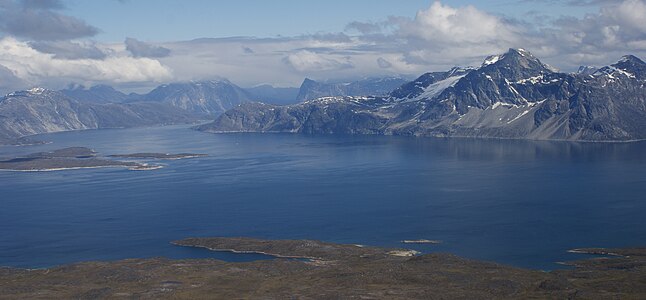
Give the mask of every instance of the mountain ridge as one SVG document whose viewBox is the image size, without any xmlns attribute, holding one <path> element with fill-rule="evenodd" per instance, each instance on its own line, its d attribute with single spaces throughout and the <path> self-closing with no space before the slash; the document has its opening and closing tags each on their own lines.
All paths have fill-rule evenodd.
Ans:
<svg viewBox="0 0 646 300">
<path fill-rule="evenodd" d="M 560 73 L 525 50 L 511 49 L 505 54 L 490 57 L 478 68 L 463 68 L 457 79 L 449 76 L 451 71 L 428 73 L 384 97 L 349 97 L 323 98 L 285 107 L 241 105 L 223 114 L 212 123 L 200 126 L 199 130 L 214 132 L 250 131 L 258 132 L 347 133 L 449 137 L 466 137 L 590 141 L 626 141 L 646 139 L 646 92 L 644 88 L 645 64 L 638 57 L 626 56 L 616 63 L 602 68 L 590 75 Z M 449 78 L 455 79 L 428 94 L 429 87 Z"/>
<path fill-rule="evenodd" d="M 54 91 L 41 88 L 34 88 L 29 90 L 11 93 L 0 99 L 0 144 L 20 143 L 19 139 L 31 135 L 44 133 L 77 130 L 132 127 L 141 126 L 192 123 L 196 120 L 193 116 L 186 112 L 170 106 L 156 103 L 95 103 L 78 101 L 67 96 L 62 91 Z"/>
</svg>

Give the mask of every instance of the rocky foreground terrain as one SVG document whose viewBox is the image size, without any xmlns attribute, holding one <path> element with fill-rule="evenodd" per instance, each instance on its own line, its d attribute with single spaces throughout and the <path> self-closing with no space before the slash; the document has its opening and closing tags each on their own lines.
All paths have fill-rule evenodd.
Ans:
<svg viewBox="0 0 646 300">
<path fill-rule="evenodd" d="M 402 249 L 389 249 L 298 240 L 271 241 L 243 238 L 193 238 L 174 242 L 178 246 L 199 247 L 222 251 L 265 253 L 282 258 L 242 263 L 233 263 L 210 259 L 188 260 L 172 260 L 163 258 L 133 259 L 111 262 L 89 262 L 38 270 L 0 268 L 0 299 L 250 299 L 476 299 L 643 299 L 646 295 L 646 248 L 630 249 L 577 249 L 576 252 L 613 255 L 568 263 L 574 268 L 547 272 L 522 269 L 461 258 L 450 254 L 430 254 L 413 256 L 413 252 Z"/>
<path fill-rule="evenodd" d="M 472 137 L 553 140 L 596 141 L 626 141 L 646 139 L 646 63 L 634 56 L 628 55 L 612 65 L 596 69 L 582 68 L 581 72 L 569 74 L 556 71 L 523 49 L 510 49 L 507 53 L 490 57 L 478 68 L 454 68 L 450 71 L 427 73 L 395 90 L 386 97 L 327 97 L 287 106 L 277 106 L 258 103 L 243 104 L 226 112 L 211 123 L 198 128 L 208 132 L 281 132 L 331 134 L 371 134 L 452 137 Z"/>
</svg>

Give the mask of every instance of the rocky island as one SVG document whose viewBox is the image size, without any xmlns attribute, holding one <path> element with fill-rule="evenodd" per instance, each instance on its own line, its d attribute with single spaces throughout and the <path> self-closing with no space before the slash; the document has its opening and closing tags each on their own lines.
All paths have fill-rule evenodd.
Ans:
<svg viewBox="0 0 646 300">
<path fill-rule="evenodd" d="M 212 259 L 172 260 L 163 258 L 133 259 L 111 262 L 89 262 L 38 270 L 0 268 L 0 298 L 59 298 L 72 299 L 122 298 L 153 299 L 166 298 L 181 299 L 226 298 L 265 299 L 307 298 L 416 299 L 442 298 L 455 299 L 522 299 L 533 298 L 578 299 L 643 298 L 646 294 L 646 248 L 620 249 L 577 249 L 577 251 L 595 254 L 614 253 L 614 257 L 604 257 L 568 263 L 574 268 L 548 272 L 523 269 L 462 258 L 449 254 L 430 254 L 411 256 L 400 256 L 395 254 L 405 250 L 337 244 L 305 240 L 264 240 L 245 238 L 191 238 L 172 243 L 177 245 L 243 253 L 262 253 L 272 255 L 277 259 L 240 263 L 226 262 Z"/>
<path fill-rule="evenodd" d="M 76 169 L 110 167 L 124 167 L 133 170 L 143 170 L 156 168 L 157 166 L 133 162 L 125 162 L 98 158 L 96 152 L 88 148 L 82 147 L 71 147 L 47 152 L 42 152 L 30 154 L 23 157 L 16 157 L 8 159 L 0 159 L 0 170 L 23 171 L 50 171 Z"/>
<path fill-rule="evenodd" d="M 12 158 L 0 159 L 0 170 L 23 171 L 51 171 L 90 168 L 113 167 L 124 167 L 133 170 L 151 170 L 160 168 L 163 166 L 129 161 L 121 161 L 97 157 L 98 153 L 91 149 L 83 147 L 70 147 L 49 152 L 40 152 Z M 111 158 L 138 159 L 167 159 L 171 160 L 201 157 L 206 156 L 205 154 L 193 154 L 189 153 L 173 154 L 151 153 L 137 153 L 131 154 L 110 155 Z"/>
<path fill-rule="evenodd" d="M 193 158 L 204 157 L 209 156 L 205 154 L 182 153 L 178 154 L 160 153 L 134 153 L 132 154 L 121 154 L 109 155 L 109 157 L 117 158 L 130 159 L 154 159 L 169 160 L 173 160 Z"/>
</svg>

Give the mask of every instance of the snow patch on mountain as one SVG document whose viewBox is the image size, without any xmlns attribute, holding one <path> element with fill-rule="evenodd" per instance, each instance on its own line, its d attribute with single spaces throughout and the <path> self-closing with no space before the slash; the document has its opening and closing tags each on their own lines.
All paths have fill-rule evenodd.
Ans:
<svg viewBox="0 0 646 300">
<path fill-rule="evenodd" d="M 486 58 L 482 66 L 486 66 L 494 64 L 499 61 L 502 57 L 501 55 L 494 55 Z"/>
<path fill-rule="evenodd" d="M 450 77 L 444 80 L 439 81 L 426 87 L 423 92 L 420 96 L 412 100 L 413 101 L 420 99 L 431 99 L 442 93 L 446 89 L 455 85 L 459 80 L 463 78 L 466 74 Z"/>
</svg>

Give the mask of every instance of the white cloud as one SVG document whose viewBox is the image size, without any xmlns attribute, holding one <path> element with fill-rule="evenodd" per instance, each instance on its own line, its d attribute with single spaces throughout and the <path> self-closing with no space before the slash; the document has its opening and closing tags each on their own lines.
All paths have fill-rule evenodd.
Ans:
<svg viewBox="0 0 646 300">
<path fill-rule="evenodd" d="M 61 14 L 54 10 L 65 8 L 61 1 L 55 0 L 5 0 L 0 3 L 0 32 L 11 35 L 43 41 L 44 40 L 67 40 L 77 38 L 95 36 L 99 31 L 99 29 L 87 24 L 82 20 L 74 17 Z"/>
<path fill-rule="evenodd" d="M 475 6 L 451 6 L 438 1 L 418 11 L 415 17 L 394 17 L 369 23 L 354 22 L 348 25 L 346 33 L 317 34 L 293 37 L 261 38 L 240 37 L 236 38 L 212 38 L 151 44 L 130 40 L 130 52 L 123 43 L 103 44 L 87 40 L 39 41 L 22 41 L 8 36 L 0 40 L 0 78 L 7 77 L 12 82 L 36 85 L 63 86 L 71 82 L 84 83 L 126 84 L 130 87 L 149 88 L 160 82 L 209 79 L 224 77 L 245 87 L 265 83 L 281 86 L 298 86 L 305 77 L 317 79 L 343 79 L 397 74 L 418 75 L 425 72 L 446 70 L 457 65 L 479 65 L 487 55 L 504 52 L 511 47 L 524 47 L 546 62 L 567 71 L 576 69 L 580 64 L 599 65 L 609 64 L 625 54 L 646 55 L 646 0 L 595 1 L 603 6 L 598 12 L 581 17 L 559 17 L 542 23 L 514 20 L 482 10 Z M 572 0 L 578 4 L 591 1 Z"/>
<path fill-rule="evenodd" d="M 0 38 L 0 65 L 11 71 L 19 79 L 35 85 L 46 84 L 65 84 L 73 81 L 82 82 L 104 82 L 115 83 L 138 82 L 159 82 L 171 79 L 171 71 L 156 60 L 145 58 L 137 58 L 116 55 L 115 53 L 103 59 L 63 59 L 55 58 L 53 54 L 42 53 L 32 48 L 28 43 L 10 37 Z"/>
<path fill-rule="evenodd" d="M 602 9 L 601 17 L 605 17 L 615 22 L 619 25 L 622 26 L 628 30 L 634 30 L 640 33 L 646 33 L 646 2 L 639 0 L 628 0 L 623 2 L 618 6 L 614 7 L 610 6 Z"/>
<path fill-rule="evenodd" d="M 554 22 L 553 27 L 541 29 L 541 42 L 546 45 L 550 45 L 550 53 L 555 62 L 572 68 L 577 64 L 584 64 L 599 65 L 609 63 L 621 56 L 627 54 L 643 55 L 646 51 L 646 0 L 625 0 L 607 4 L 594 14 L 589 14 L 582 18 L 562 18 Z"/>
<path fill-rule="evenodd" d="M 380 57 L 377 59 L 377 63 L 380 68 L 387 69 L 392 67 L 392 63 L 391 63 L 387 60 L 382 57 Z"/>
<path fill-rule="evenodd" d="M 419 11 L 414 20 L 406 21 L 401 20 L 399 34 L 406 37 L 417 38 L 427 41 L 436 43 L 440 46 L 458 45 L 488 43 L 496 43 L 507 42 L 517 40 L 517 28 L 498 17 L 479 10 L 473 6 L 469 5 L 464 7 L 454 8 L 447 5 L 443 5 L 440 1 L 435 1 L 428 9 Z"/>
<path fill-rule="evenodd" d="M 152 58 L 165 57 L 170 55 L 170 49 L 158 46 L 148 43 L 132 38 L 126 38 L 125 42 L 126 48 L 134 57 L 147 57 Z"/>
<path fill-rule="evenodd" d="M 314 52 L 306 50 L 301 50 L 288 55 L 284 58 L 284 62 L 294 68 L 296 71 L 301 72 L 324 71 L 345 69 L 354 67 L 349 58 L 343 58 L 337 59 L 327 56 L 318 54 Z"/>
</svg>

